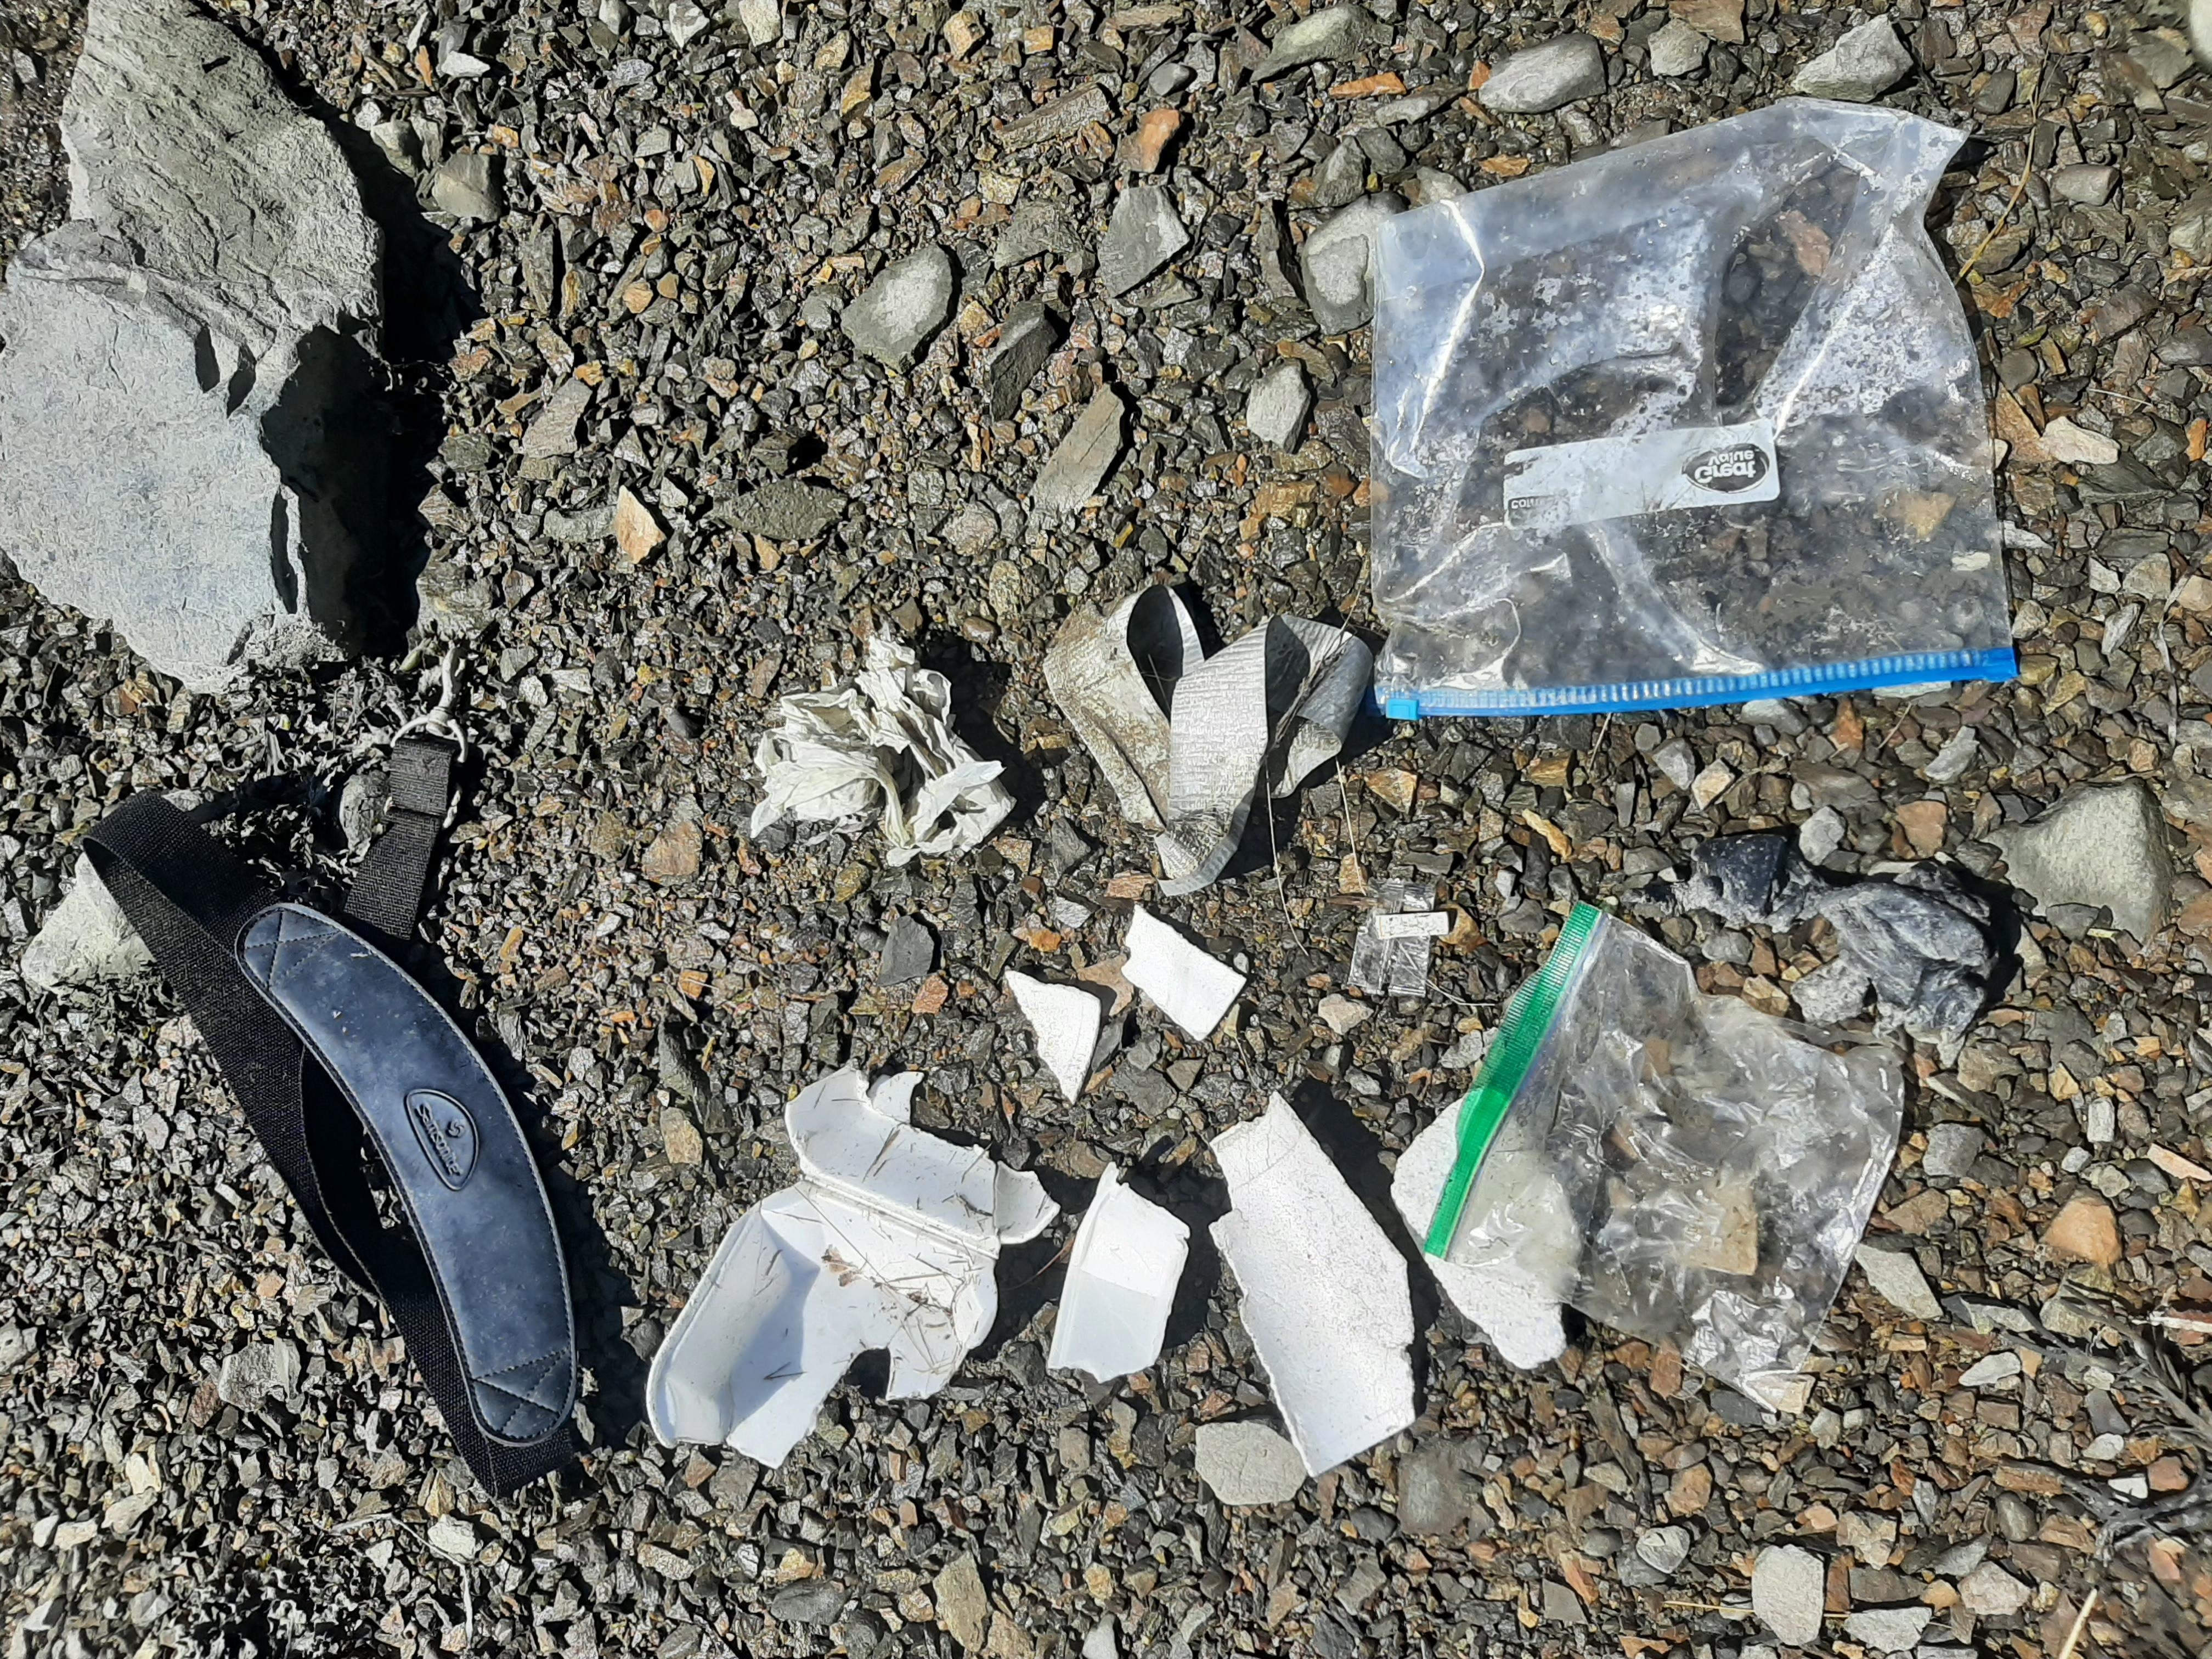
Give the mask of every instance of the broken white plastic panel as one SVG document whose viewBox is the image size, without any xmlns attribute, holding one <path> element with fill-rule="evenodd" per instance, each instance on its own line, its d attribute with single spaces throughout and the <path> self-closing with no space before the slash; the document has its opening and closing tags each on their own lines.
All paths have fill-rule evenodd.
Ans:
<svg viewBox="0 0 2212 1659">
<path fill-rule="evenodd" d="M 1087 606 L 1074 611 L 1056 636 L 1044 665 L 1048 688 L 1120 799 L 1126 816 L 1158 836 L 1166 895 L 1194 891 L 1214 880 L 1233 856 L 1262 783 L 1286 796 L 1321 763 L 1338 752 L 1368 685 L 1373 659 L 1365 644 L 1346 630 L 1300 618 L 1270 618 L 1207 659 L 1179 593 L 1156 585 L 1138 591 L 1104 617 Z"/>
<path fill-rule="evenodd" d="M 1561 1310 L 1565 1292 L 1571 1286 L 1573 1256 L 1568 1255 L 1563 1268 L 1555 1258 L 1551 1274 L 1519 1270 L 1513 1265 L 1473 1266 L 1425 1254 L 1421 1256 L 1455 1307 L 1483 1331 L 1503 1358 L 1516 1367 L 1528 1370 L 1560 1357 L 1567 1346 Z M 1392 1200 L 1415 1238 L 1425 1237 L 1457 1154 L 1457 1109 L 1442 1114 L 1401 1152 L 1392 1180 Z M 1553 1212 L 1561 1224 L 1555 1230 L 1567 1251 L 1579 1250 L 1579 1243 L 1556 1181 L 1533 1194 L 1540 1200 L 1556 1200 Z"/>
<path fill-rule="evenodd" d="M 1085 988 L 1051 984 L 1017 970 L 1008 970 L 1005 981 L 1034 1030 L 1039 1058 L 1069 1102 L 1077 1102 L 1088 1078 L 1091 1060 L 1096 1051 L 1102 1020 L 1099 999 Z"/>
<path fill-rule="evenodd" d="M 749 827 L 755 836 L 782 821 L 842 823 L 880 816 L 889 862 L 896 866 L 922 854 L 941 856 L 970 849 L 982 842 L 1011 811 L 1013 798 L 1000 780 L 1001 763 L 980 758 L 951 729 L 951 685 L 942 674 L 917 668 L 911 649 L 879 634 L 869 641 L 866 665 L 854 680 L 832 690 L 787 696 L 777 705 L 777 726 L 761 739 L 753 757 L 765 782 Z"/>
<path fill-rule="evenodd" d="M 1145 1370 L 1157 1360 L 1188 1253 L 1188 1229 L 1180 1218 L 1122 1185 L 1114 1165 L 1102 1172 L 1092 1204 L 1084 1216 L 1074 1241 L 1048 1358 L 1051 1368 L 1082 1370 L 1103 1382 Z"/>
<path fill-rule="evenodd" d="M 1225 1131 L 1211 1146 L 1229 1186 L 1232 1209 L 1210 1230 L 1242 1292 L 1241 1314 L 1291 1439 L 1310 1474 L 1320 1474 L 1409 1426 L 1416 1415 L 1408 1348 L 1414 1334 L 1404 1260 L 1294 1111 L 1277 1095 L 1262 1117 Z"/>
<path fill-rule="evenodd" d="M 1377 883 L 1374 907 L 1364 918 L 1354 941 L 1350 972 L 1351 982 L 1370 996 L 1426 994 L 1431 942 L 1449 930 L 1449 915 L 1433 908 L 1435 891 L 1433 884 L 1391 879 Z"/>
<path fill-rule="evenodd" d="M 802 1178 L 747 1211 L 732 1227 L 653 1361 L 648 1382 L 648 1415 L 662 1443 L 724 1443 L 768 1465 L 778 1464 L 812 1427 L 824 1400 L 857 1356 L 878 1349 L 890 1352 L 889 1397 L 922 1397 L 939 1391 L 989 1328 L 996 1311 L 995 1263 L 1001 1246 L 1036 1237 L 1058 1212 L 1033 1174 L 1005 1169 L 980 1149 L 959 1146 L 910 1126 L 910 1097 L 921 1074 L 910 1072 L 868 1084 L 850 1068 L 816 1082 L 787 1106 L 787 1122 Z"/>
<path fill-rule="evenodd" d="M 1188 1035 L 1201 1041 L 1210 1036 L 1235 1002 L 1246 982 L 1245 976 L 1196 946 L 1139 906 L 1133 908 L 1125 943 L 1127 959 L 1121 971 L 1128 982 L 1142 992 Z"/>
</svg>

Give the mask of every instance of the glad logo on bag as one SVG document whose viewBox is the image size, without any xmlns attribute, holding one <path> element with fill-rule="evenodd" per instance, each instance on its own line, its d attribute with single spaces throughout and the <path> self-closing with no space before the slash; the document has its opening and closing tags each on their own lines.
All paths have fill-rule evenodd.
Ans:
<svg viewBox="0 0 2212 1659">
<path fill-rule="evenodd" d="M 1732 494 L 1752 489 L 1766 476 L 1769 464 L 1766 455 L 1758 445 L 1747 443 L 1722 447 L 1700 453 L 1682 464 L 1683 476 L 1702 489 Z"/>
</svg>

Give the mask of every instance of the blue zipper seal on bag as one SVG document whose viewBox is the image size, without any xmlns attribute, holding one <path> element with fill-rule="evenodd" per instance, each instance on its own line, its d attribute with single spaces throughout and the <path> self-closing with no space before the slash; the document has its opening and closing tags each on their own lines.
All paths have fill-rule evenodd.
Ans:
<svg viewBox="0 0 2212 1659">
<path fill-rule="evenodd" d="M 1825 695 L 1896 685 L 1969 680 L 2009 681 L 2019 674 L 2015 651 L 2008 646 L 1989 649 L 1918 653 L 1736 676 L 1711 676 L 1499 690 L 1395 693 L 1379 702 L 1384 717 L 1399 720 L 1433 717 L 1589 714 L 1719 705 L 1769 697 Z"/>
</svg>

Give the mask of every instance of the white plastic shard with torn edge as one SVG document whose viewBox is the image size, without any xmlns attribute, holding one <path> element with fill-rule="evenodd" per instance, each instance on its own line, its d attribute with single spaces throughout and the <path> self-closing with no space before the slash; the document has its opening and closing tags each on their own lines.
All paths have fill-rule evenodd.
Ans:
<svg viewBox="0 0 2212 1659">
<path fill-rule="evenodd" d="M 811 1430 L 823 1401 L 859 1354 L 878 1349 L 890 1353 L 889 1397 L 923 1397 L 940 1390 L 996 1316 L 995 1266 L 1000 1246 L 1036 1237 L 1058 1212 L 1033 1174 L 1006 1169 L 981 1149 L 959 1146 L 910 1126 L 908 1104 L 920 1073 L 907 1073 L 868 1084 L 849 1068 L 814 1083 L 787 1107 L 787 1123 L 802 1178 L 750 1209 L 733 1224 L 653 1359 L 648 1380 L 648 1413 L 662 1443 L 723 1443 L 772 1467 Z"/>
<path fill-rule="evenodd" d="M 1133 908 L 1125 941 L 1127 959 L 1122 975 L 1193 1038 L 1205 1040 L 1220 1023 L 1246 984 L 1245 976 L 1189 942 L 1182 934 L 1139 906 Z"/>
<path fill-rule="evenodd" d="M 1034 1030 L 1039 1058 L 1069 1103 L 1077 1101 L 1088 1078 L 1091 1060 L 1097 1048 L 1102 1021 L 1100 1001 L 1091 991 L 1080 988 L 1052 984 L 1017 970 L 1007 971 L 1006 983 Z"/>
<path fill-rule="evenodd" d="M 831 690 L 791 695 L 778 701 L 775 728 L 762 738 L 753 757 L 765 782 L 749 828 L 754 836 L 787 818 L 804 823 L 840 823 L 880 816 L 889 863 L 900 866 L 920 855 L 942 856 L 970 849 L 982 842 L 1012 810 L 1012 796 L 999 780 L 1001 764 L 980 758 L 951 728 L 951 684 L 942 674 L 917 668 L 912 650 L 881 634 L 868 641 L 866 665 L 854 679 Z"/>
<path fill-rule="evenodd" d="M 1411 1425 L 1416 1414 L 1408 1347 L 1414 1335 L 1405 1261 L 1295 1112 L 1277 1095 L 1262 1117 L 1225 1131 L 1211 1146 L 1229 1186 L 1232 1208 L 1210 1231 L 1242 1293 L 1241 1314 L 1292 1442 L 1310 1473 L 1318 1475 Z"/>
<path fill-rule="evenodd" d="M 1092 1204 L 1085 1214 L 1073 1243 L 1048 1361 L 1051 1368 L 1083 1370 L 1102 1382 L 1140 1371 L 1157 1361 L 1188 1253 L 1188 1229 L 1180 1218 L 1121 1184 L 1117 1170 L 1109 1164 L 1100 1176 Z"/>
<path fill-rule="evenodd" d="M 1234 855 L 1261 784 L 1285 797 L 1318 765 L 1339 750 L 1369 682 L 1373 659 L 1365 644 L 1346 630 L 1299 618 L 1270 618 L 1207 659 L 1182 598 L 1170 587 L 1141 588 L 1104 617 L 1086 605 L 1070 615 L 1048 653 L 1044 672 L 1053 696 L 1114 788 L 1127 817 L 1157 834 L 1167 896 L 1192 892 L 1212 882 Z"/>
<path fill-rule="evenodd" d="M 1477 1266 L 1424 1254 L 1422 1258 L 1455 1309 L 1481 1328 L 1504 1358 L 1518 1368 L 1531 1369 L 1563 1355 L 1566 1344 L 1561 1310 L 1581 1242 L 1565 1194 L 1546 1171 L 1534 1171 L 1527 1189 L 1533 1203 L 1524 1206 L 1544 1228 L 1553 1251 L 1532 1251 L 1528 1263 Z M 1426 1236 L 1457 1154 L 1459 1111 L 1455 1108 L 1442 1114 L 1403 1149 L 1392 1176 L 1391 1199 L 1416 1238 Z"/>
</svg>

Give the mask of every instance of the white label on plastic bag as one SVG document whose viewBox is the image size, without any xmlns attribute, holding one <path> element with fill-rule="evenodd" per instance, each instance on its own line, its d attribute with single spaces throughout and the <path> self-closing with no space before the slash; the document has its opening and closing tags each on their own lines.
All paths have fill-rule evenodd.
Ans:
<svg viewBox="0 0 2212 1659">
<path fill-rule="evenodd" d="M 1449 919 L 1446 913 L 1437 911 L 1376 915 L 1373 919 L 1376 936 L 1387 940 L 1407 939 L 1441 937 L 1449 931 Z"/>
<path fill-rule="evenodd" d="M 1507 454 L 1504 490 L 1507 524 L 1516 529 L 1543 529 L 1671 511 L 1776 500 L 1779 491 L 1772 422 L 1761 419 L 1731 426 L 1688 428 L 1522 449 Z"/>
</svg>

